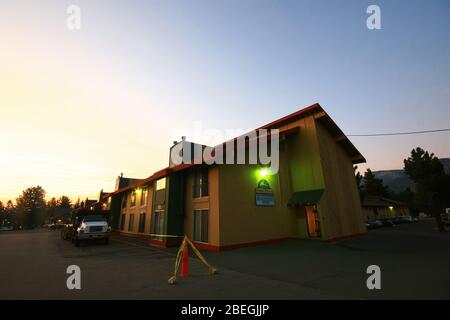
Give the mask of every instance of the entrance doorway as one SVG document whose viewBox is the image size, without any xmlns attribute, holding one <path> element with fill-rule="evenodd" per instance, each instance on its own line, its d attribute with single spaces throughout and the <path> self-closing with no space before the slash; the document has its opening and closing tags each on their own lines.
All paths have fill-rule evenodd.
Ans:
<svg viewBox="0 0 450 320">
<path fill-rule="evenodd" d="M 164 234 L 164 210 L 155 210 L 152 216 L 151 231 L 151 233 L 155 235 L 151 237 L 153 238 L 151 239 L 160 240 L 164 240 L 158 235 Z"/>
<path fill-rule="evenodd" d="M 306 211 L 307 225 L 309 237 L 321 237 L 320 227 L 320 223 L 317 210 L 315 206 L 305 206 Z"/>
</svg>

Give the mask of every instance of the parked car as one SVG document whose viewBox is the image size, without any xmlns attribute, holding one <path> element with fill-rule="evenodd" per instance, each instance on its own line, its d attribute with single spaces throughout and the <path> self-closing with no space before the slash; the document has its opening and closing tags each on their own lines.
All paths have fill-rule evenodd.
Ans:
<svg viewBox="0 0 450 320">
<path fill-rule="evenodd" d="M 58 221 L 60 222 L 56 222 L 54 226 L 55 226 L 55 229 L 60 229 L 64 227 L 65 225 L 65 223 Z"/>
<path fill-rule="evenodd" d="M 13 226 L 9 226 L 9 225 L 7 226 L 0 226 L 0 231 L 12 231 L 14 229 Z"/>
<path fill-rule="evenodd" d="M 378 228 L 383 226 L 383 223 L 379 220 L 370 220 L 368 221 L 367 221 L 366 225 L 367 229 L 373 229 Z"/>
<path fill-rule="evenodd" d="M 410 216 L 406 216 L 402 218 L 407 222 L 416 222 L 420 220 L 415 217 Z"/>
<path fill-rule="evenodd" d="M 393 227 L 397 225 L 392 221 L 389 219 L 382 219 L 384 220 L 379 220 L 382 222 L 383 226 L 388 227 Z"/>
<path fill-rule="evenodd" d="M 409 223 L 414 222 L 414 220 L 412 216 L 403 216 L 399 218 L 402 220 L 400 221 L 403 221 L 405 223 Z"/>
<path fill-rule="evenodd" d="M 417 222 L 419 221 L 418 218 L 410 216 L 399 216 L 391 219 L 395 224 L 408 223 Z"/>
<path fill-rule="evenodd" d="M 395 224 L 400 224 L 408 222 L 404 220 L 403 217 L 399 216 L 391 218 L 390 217 L 390 221 L 391 221 Z"/>
</svg>

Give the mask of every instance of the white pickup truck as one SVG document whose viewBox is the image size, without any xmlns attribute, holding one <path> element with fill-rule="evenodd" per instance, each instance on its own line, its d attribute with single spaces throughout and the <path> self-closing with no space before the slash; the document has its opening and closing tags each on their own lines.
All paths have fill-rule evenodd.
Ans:
<svg viewBox="0 0 450 320">
<path fill-rule="evenodd" d="M 103 240 L 104 244 L 109 244 L 109 238 L 111 231 L 111 229 L 105 217 L 97 215 L 86 215 L 88 216 L 80 217 L 75 220 L 73 224 L 67 226 L 62 234 L 63 239 L 71 239 L 75 246 L 80 246 L 81 241 L 85 241 L 99 239 Z"/>
</svg>

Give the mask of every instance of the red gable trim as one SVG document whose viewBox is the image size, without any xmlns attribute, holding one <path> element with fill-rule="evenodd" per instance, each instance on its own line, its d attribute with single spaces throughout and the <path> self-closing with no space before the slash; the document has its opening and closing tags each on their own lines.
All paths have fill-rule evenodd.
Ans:
<svg viewBox="0 0 450 320">
<path fill-rule="evenodd" d="M 290 120 L 296 117 L 306 115 L 309 113 L 314 113 L 318 111 L 324 111 L 321 106 L 317 103 L 314 104 L 300 110 L 290 114 L 263 126 L 257 129 L 267 129 L 272 128 L 279 127 Z"/>
<path fill-rule="evenodd" d="M 353 153 L 355 153 L 358 159 L 354 161 L 354 163 L 365 162 L 364 158 L 329 116 L 318 103 L 314 104 L 269 123 L 256 129 L 256 130 L 265 129 L 277 128 L 297 118 L 302 117 L 320 112 L 324 113 L 326 119 L 326 123 L 339 133 L 346 138 L 344 140 L 348 146 L 347 148 Z M 136 182 L 127 187 L 114 191 L 110 195 L 118 194 L 138 187 L 158 179 L 165 177 L 171 173 L 181 171 L 200 164 L 190 163 L 188 164 L 181 164 L 171 168 L 167 167 L 142 180 Z M 280 131 L 280 135 L 291 134 L 296 131 L 292 129 Z M 222 145 L 229 143 L 249 134 L 247 133 L 222 143 Z M 270 138 L 270 133 L 268 133 L 268 138 Z"/>
</svg>

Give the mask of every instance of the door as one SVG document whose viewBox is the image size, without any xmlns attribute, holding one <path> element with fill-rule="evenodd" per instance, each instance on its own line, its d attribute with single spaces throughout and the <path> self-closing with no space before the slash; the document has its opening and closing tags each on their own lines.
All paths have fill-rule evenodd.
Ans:
<svg viewBox="0 0 450 320">
<path fill-rule="evenodd" d="M 164 210 L 155 210 L 152 216 L 152 217 L 151 229 L 152 239 L 158 240 L 162 240 L 162 236 L 158 236 L 164 234 Z"/>
<path fill-rule="evenodd" d="M 310 237 L 319 237 L 321 236 L 320 229 L 320 223 L 317 210 L 315 206 L 305 206 L 306 212 L 308 232 L 308 233 Z"/>
</svg>

